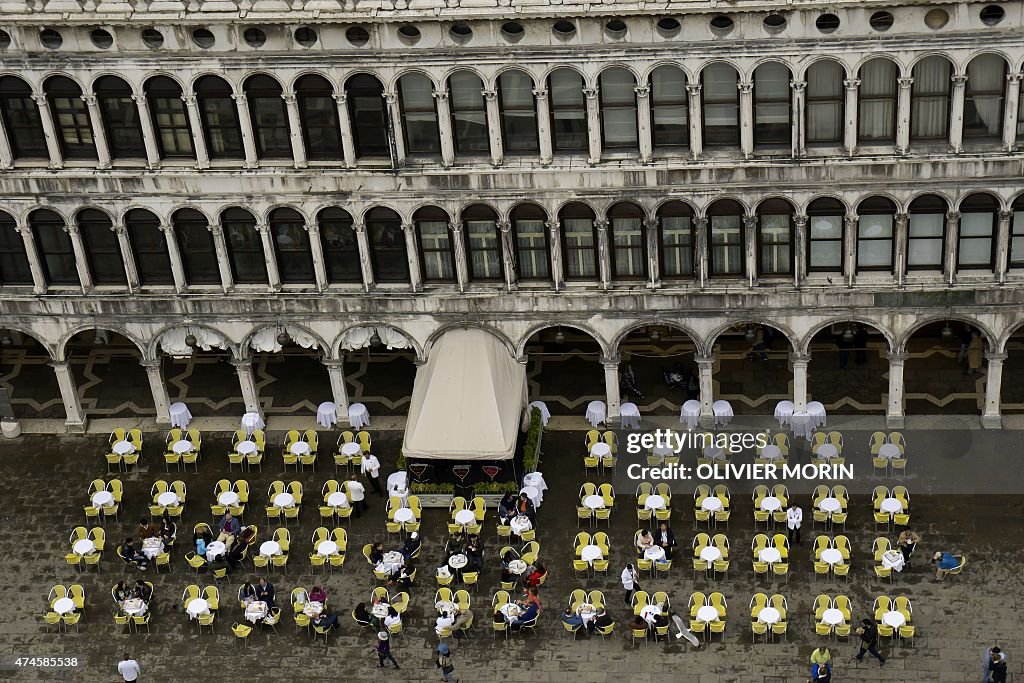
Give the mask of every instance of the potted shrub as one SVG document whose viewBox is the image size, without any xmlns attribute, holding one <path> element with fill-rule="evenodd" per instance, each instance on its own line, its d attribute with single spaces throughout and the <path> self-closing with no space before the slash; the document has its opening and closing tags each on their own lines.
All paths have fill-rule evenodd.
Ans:
<svg viewBox="0 0 1024 683">
<path fill-rule="evenodd" d="M 410 494 L 418 496 L 422 507 L 438 507 L 447 508 L 450 506 L 454 491 L 454 486 L 449 483 L 426 483 L 414 482 L 410 484 Z"/>
</svg>

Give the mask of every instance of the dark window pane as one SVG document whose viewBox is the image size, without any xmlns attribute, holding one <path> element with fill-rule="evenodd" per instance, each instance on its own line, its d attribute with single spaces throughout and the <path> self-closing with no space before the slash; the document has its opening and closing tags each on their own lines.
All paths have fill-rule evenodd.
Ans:
<svg viewBox="0 0 1024 683">
<path fill-rule="evenodd" d="M 245 88 L 249 106 L 250 116 L 254 134 L 257 154 L 260 158 L 277 159 L 292 158 L 290 138 L 290 130 L 286 108 L 280 85 L 268 76 L 258 75 L 247 79 Z"/>
<path fill-rule="evenodd" d="M 386 115 L 384 106 L 382 85 L 375 78 L 364 75 L 359 75 L 349 79 L 346 86 L 352 127 L 354 134 L 356 157 L 386 157 L 390 155 L 387 133 Z"/>
<path fill-rule="evenodd" d="M 221 280 L 213 236 L 208 227 L 208 222 L 202 214 L 191 210 L 181 210 L 175 214 L 173 222 L 188 284 L 195 285 L 221 284 Z"/>
<path fill-rule="evenodd" d="M 95 86 L 99 106 L 108 144 L 112 158 L 146 158 L 146 153 L 139 117 L 139 110 L 132 97 L 131 87 L 121 79 L 111 76 L 99 78 Z"/>
<path fill-rule="evenodd" d="M 28 85 L 14 77 L 0 77 L 0 111 L 14 159 L 31 158 L 48 158 L 48 151 L 44 135 L 38 106 L 31 98 L 31 91 Z"/>
<path fill-rule="evenodd" d="M 81 96 L 81 90 L 75 83 L 64 77 L 54 77 L 47 80 L 45 86 L 53 120 L 64 157 L 68 159 L 96 159 L 96 154 L 91 126 L 87 107 Z"/>
<path fill-rule="evenodd" d="M 442 214 L 434 216 L 432 211 L 428 219 L 421 218 L 415 221 L 419 236 L 424 282 L 451 282 L 455 280 L 454 260 L 447 216 Z"/>
<path fill-rule="evenodd" d="M 858 91 L 858 137 L 861 139 L 880 142 L 894 142 L 897 110 L 897 86 L 898 66 L 889 59 L 879 58 L 870 60 L 861 68 L 859 77 L 861 81 Z"/>
<path fill-rule="evenodd" d="M 791 126 L 790 113 L 791 92 L 790 87 L 790 73 L 787 67 L 775 62 L 760 65 L 754 72 L 754 145 L 788 145 L 790 141 Z"/>
<path fill-rule="evenodd" d="M 312 160 L 321 160 L 340 159 L 343 155 L 336 103 L 329 94 L 300 93 L 297 98 L 303 127 L 304 140 L 308 158 Z"/>
<path fill-rule="evenodd" d="M 740 215 L 712 215 L 710 219 L 711 236 L 710 243 L 711 258 L 710 263 L 710 271 L 712 275 L 742 275 L 745 270 L 745 266 L 742 219 Z"/>
<path fill-rule="evenodd" d="M 256 228 L 256 219 L 246 211 L 235 209 L 229 209 L 222 214 L 222 225 L 228 249 L 234 281 L 241 284 L 264 284 L 268 282 L 265 260 L 261 237 Z"/>
<path fill-rule="evenodd" d="M 503 139 L 506 151 L 511 152 L 538 153 L 539 146 L 532 78 L 526 73 L 519 71 L 505 71 L 499 77 L 499 88 L 502 117 Z"/>
<path fill-rule="evenodd" d="M 471 73 L 463 71 L 452 75 L 449 80 L 453 130 L 456 152 L 460 154 L 485 153 L 489 151 L 489 138 L 485 102 L 482 92 L 483 86 L 479 77 Z"/>
<path fill-rule="evenodd" d="M 322 247 L 326 263 L 327 276 L 329 283 L 362 282 L 362 275 L 357 237 L 352 227 L 353 222 L 348 213 L 340 209 L 329 208 L 321 211 L 318 217 Z"/>
<path fill-rule="evenodd" d="M 181 90 L 175 82 L 165 77 L 155 77 L 146 82 L 147 98 L 160 152 L 161 158 L 194 157 L 191 129 L 185 105 L 181 98 Z"/>
<path fill-rule="evenodd" d="M 515 237 L 517 262 L 520 280 L 545 280 L 550 279 L 550 259 L 548 251 L 547 231 L 544 219 L 542 215 L 528 217 L 524 216 L 512 219 Z"/>
<path fill-rule="evenodd" d="M 281 281 L 285 284 L 310 284 L 316 282 L 308 232 L 305 230 L 303 218 L 296 212 L 289 210 L 276 210 L 270 217 L 271 234 L 275 246 Z"/>
<path fill-rule="evenodd" d="M 599 78 L 599 92 L 601 107 L 601 125 L 603 146 L 611 149 L 636 148 L 638 144 L 637 108 L 634 89 L 636 85 L 633 75 L 624 69 L 612 68 L 602 72 Z"/>
<path fill-rule="evenodd" d="M 65 285 L 80 285 L 76 264 L 76 260 L 71 239 L 64 229 L 65 225 L 63 219 L 50 211 L 40 210 L 32 213 L 29 218 L 37 249 L 41 257 L 45 277 L 48 284 Z"/>
<path fill-rule="evenodd" d="M 173 284 L 173 273 L 165 233 L 160 228 L 160 220 L 154 215 L 146 211 L 134 210 L 127 214 L 125 222 L 141 285 L 145 286 Z"/>
<path fill-rule="evenodd" d="M 693 266 L 693 241 L 691 220 L 690 216 L 676 215 L 661 216 L 660 223 L 661 239 L 660 252 L 662 273 L 664 277 L 679 277 L 692 275 L 694 271 Z"/>
<path fill-rule="evenodd" d="M 656 147 L 687 146 L 689 142 L 688 109 L 688 95 L 686 89 L 686 77 L 684 72 L 676 67 L 664 66 L 655 70 L 651 77 L 651 98 L 653 143 Z"/>
<path fill-rule="evenodd" d="M 104 213 L 94 210 L 84 210 L 78 214 L 77 221 L 86 250 L 91 274 L 95 285 L 126 285 L 127 281 L 122 256 L 116 234 L 111 229 L 112 225 L 110 220 Z"/>
<path fill-rule="evenodd" d="M 32 285 L 33 281 L 23 239 L 16 229 L 16 223 L 12 217 L 5 213 L 0 212 L 0 284 L 15 285 Z"/>
<path fill-rule="evenodd" d="M 223 81 L 214 77 L 205 77 L 197 83 L 196 91 L 208 152 L 211 159 L 244 159 L 244 151 L 239 124 L 236 104 L 229 86 Z"/>
<path fill-rule="evenodd" d="M 716 63 L 705 67 L 701 74 L 703 103 L 704 142 L 709 147 L 738 145 L 740 140 L 739 125 L 739 94 L 737 85 L 738 77 L 735 69 L 725 64 Z"/>
<path fill-rule="evenodd" d="M 440 150 L 439 131 L 432 84 L 428 78 L 420 74 L 409 74 L 402 77 L 399 83 L 399 90 L 402 112 L 406 151 L 411 154 L 437 154 Z"/>
<path fill-rule="evenodd" d="M 588 146 L 587 121 L 582 76 L 577 72 L 567 69 L 559 69 L 549 76 L 549 91 L 552 125 L 552 138 L 554 152 L 568 152 L 586 150 Z"/>
<path fill-rule="evenodd" d="M 471 280 L 500 280 L 502 276 L 501 240 L 494 220 L 465 220 L 464 226 L 469 258 L 470 276 Z"/>
<path fill-rule="evenodd" d="M 384 283 L 409 282 L 410 280 L 405 238 L 398 216 L 390 213 L 374 214 L 372 210 L 367 220 L 367 228 L 370 244 L 376 281 Z"/>
</svg>

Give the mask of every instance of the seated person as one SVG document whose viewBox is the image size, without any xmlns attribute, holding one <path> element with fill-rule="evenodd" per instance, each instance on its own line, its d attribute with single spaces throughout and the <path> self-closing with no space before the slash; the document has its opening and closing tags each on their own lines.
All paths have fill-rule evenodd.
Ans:
<svg viewBox="0 0 1024 683">
<path fill-rule="evenodd" d="M 217 540 L 224 543 L 229 550 L 239 534 L 241 529 L 239 521 L 228 512 L 223 517 L 217 526 L 219 533 Z"/>
<path fill-rule="evenodd" d="M 275 593 L 273 585 L 269 583 L 266 577 L 261 577 L 257 586 L 257 599 L 261 601 L 266 602 L 269 609 L 274 607 Z"/>
<path fill-rule="evenodd" d="M 651 628 L 664 627 L 669 626 L 669 620 L 667 616 L 663 614 L 659 614 L 655 615 L 651 615 L 653 620 L 649 622 Z"/>
<path fill-rule="evenodd" d="M 455 622 L 455 614 L 446 611 L 442 611 L 436 621 L 435 631 L 439 636 L 444 629 L 451 629 Z"/>
<path fill-rule="evenodd" d="M 140 539 L 146 539 L 157 535 L 158 529 L 145 518 L 141 518 L 139 522 L 137 533 Z"/>
<path fill-rule="evenodd" d="M 328 599 L 328 595 L 325 589 L 318 585 L 314 585 L 312 589 L 308 594 L 308 600 L 312 602 L 319 602 L 326 605 Z"/>
<path fill-rule="evenodd" d="M 936 567 L 936 576 L 931 582 L 940 582 L 944 580 L 944 577 L 947 572 L 959 566 L 959 559 L 947 552 L 938 551 L 934 554 L 932 562 Z"/>
<path fill-rule="evenodd" d="M 247 605 L 250 602 L 256 601 L 258 593 L 256 587 L 251 582 L 247 581 L 241 586 L 239 593 L 239 598 L 242 603 Z"/>
<path fill-rule="evenodd" d="M 132 596 L 132 590 L 126 585 L 125 581 L 122 580 L 114 587 L 113 596 L 117 603 L 121 603 Z"/>
<path fill-rule="evenodd" d="M 369 626 L 371 623 L 371 614 L 367 611 L 365 603 L 361 602 L 356 605 L 356 606 L 353 612 L 353 619 L 361 626 Z"/>
<path fill-rule="evenodd" d="M 449 538 L 445 546 L 445 554 L 449 557 L 456 554 L 461 554 L 464 552 L 465 542 L 465 538 L 463 532 L 457 532 Z"/>
<path fill-rule="evenodd" d="M 325 610 L 324 610 L 311 619 L 311 623 L 313 626 L 328 630 L 332 630 L 338 627 L 338 616 Z"/>
<path fill-rule="evenodd" d="M 401 615 L 392 607 L 388 610 L 388 614 L 384 619 L 383 624 L 385 628 L 389 628 L 396 624 L 401 624 Z"/>
<path fill-rule="evenodd" d="M 479 572 L 483 570 L 483 551 L 480 545 L 479 539 L 475 536 L 471 536 L 466 546 L 465 551 L 468 562 L 466 570 L 473 572 Z"/>
<path fill-rule="evenodd" d="M 592 633 L 598 628 L 606 629 L 614 623 L 613 621 L 604 608 L 599 608 L 594 619 L 591 620 L 587 626 L 588 630 Z"/>
<path fill-rule="evenodd" d="M 412 574 L 414 571 L 414 567 L 408 562 L 393 574 L 393 580 L 403 591 L 408 591 L 413 582 Z"/>
<path fill-rule="evenodd" d="M 897 548 L 904 557 L 904 562 L 908 563 L 911 556 L 916 546 L 921 540 L 920 536 L 907 528 L 899 536 L 897 542 Z"/>
<path fill-rule="evenodd" d="M 402 547 L 397 550 L 400 552 L 407 561 L 419 550 L 421 543 L 418 532 L 411 532 L 404 542 Z"/>
<path fill-rule="evenodd" d="M 468 609 L 463 610 L 458 610 L 456 619 L 454 623 L 451 627 L 453 631 L 458 631 L 469 627 L 472 622 L 473 618 L 472 612 Z"/>
<path fill-rule="evenodd" d="M 382 561 L 384 554 L 383 544 L 380 542 L 374 542 L 371 548 L 369 559 L 372 564 L 377 565 Z"/>
<path fill-rule="evenodd" d="M 672 560 L 673 549 L 677 544 L 674 534 L 666 522 L 661 522 L 655 535 L 657 544 L 665 550 L 665 560 Z"/>
<path fill-rule="evenodd" d="M 212 543 L 213 539 L 212 533 L 209 530 L 208 526 L 205 524 L 194 531 L 193 540 L 193 544 L 198 555 L 205 555 L 205 547 Z"/>
<path fill-rule="evenodd" d="M 133 596 L 141 599 L 148 604 L 151 602 L 153 595 L 153 590 L 144 580 L 138 579 L 133 590 Z"/>
<path fill-rule="evenodd" d="M 525 589 L 523 595 L 519 601 L 516 602 L 525 608 L 534 603 L 539 609 L 541 605 L 538 590 L 534 585 Z"/>
<path fill-rule="evenodd" d="M 531 524 L 536 525 L 536 519 L 535 507 L 533 503 L 529 498 L 526 493 L 521 493 L 516 503 L 516 510 L 517 514 L 524 515 L 530 519 Z"/>
<path fill-rule="evenodd" d="M 641 532 L 636 542 L 638 556 L 642 558 L 646 550 L 654 546 L 655 541 L 653 536 L 648 529 L 641 530 Z"/>
<path fill-rule="evenodd" d="M 528 575 L 527 582 L 527 586 L 536 587 L 540 585 L 541 581 L 547 572 L 545 567 L 541 563 L 536 563 L 533 568 L 533 571 Z"/>
<path fill-rule="evenodd" d="M 129 537 L 125 539 L 124 543 L 119 550 L 122 557 L 128 562 L 137 564 L 141 568 L 146 568 L 148 561 L 144 554 L 138 551 L 134 546 L 133 539 Z"/>
<path fill-rule="evenodd" d="M 571 607 L 567 607 L 563 613 L 561 619 L 564 624 L 575 628 L 583 625 L 583 619 L 573 611 Z"/>
<path fill-rule="evenodd" d="M 165 514 L 162 519 L 158 534 L 165 546 L 172 545 L 176 533 L 176 525 L 170 521 L 169 517 Z"/>
<path fill-rule="evenodd" d="M 224 560 L 228 567 L 229 571 L 233 571 L 244 559 L 248 545 L 237 538 L 229 551 L 223 556 Z"/>
<path fill-rule="evenodd" d="M 539 607 L 537 603 L 531 602 L 528 607 L 524 610 L 520 616 L 511 623 L 512 630 L 516 631 L 520 630 L 523 625 L 536 619 L 539 614 Z"/>
<path fill-rule="evenodd" d="M 498 504 L 498 513 L 501 524 L 508 525 L 512 517 L 516 516 L 516 495 L 510 492 L 506 492 Z"/>
<path fill-rule="evenodd" d="M 647 630 L 649 626 L 648 622 L 642 617 L 638 615 L 634 615 L 632 619 L 629 623 L 629 628 L 632 630 Z"/>
</svg>

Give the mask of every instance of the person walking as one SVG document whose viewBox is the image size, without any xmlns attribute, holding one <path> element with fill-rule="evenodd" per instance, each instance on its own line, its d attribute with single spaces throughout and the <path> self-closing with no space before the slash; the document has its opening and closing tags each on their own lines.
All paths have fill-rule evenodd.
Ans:
<svg viewBox="0 0 1024 683">
<path fill-rule="evenodd" d="M 386 631 L 380 631 L 378 634 L 378 640 L 374 649 L 379 659 L 378 667 L 384 667 L 385 660 L 389 660 L 394 665 L 394 669 L 400 669 L 399 664 L 392 653 L 390 647 L 389 633 Z"/>
<path fill-rule="evenodd" d="M 801 544 L 800 529 L 803 517 L 802 508 L 794 502 L 791 501 L 786 512 L 787 518 L 788 538 L 791 543 Z"/>
<path fill-rule="evenodd" d="M 625 594 L 625 604 L 631 605 L 633 595 L 639 587 L 636 582 L 637 578 L 637 572 L 632 563 L 626 565 L 621 574 L 621 580 Z"/>
<path fill-rule="evenodd" d="M 457 683 L 458 679 L 452 677 L 455 668 L 452 662 L 450 650 L 446 644 L 442 643 L 438 645 L 436 652 L 437 652 L 436 666 L 440 669 L 443 681 L 450 683 L 453 681 Z"/>
<path fill-rule="evenodd" d="M 879 661 L 880 667 L 884 667 L 886 660 L 877 650 L 878 638 L 877 625 L 870 619 L 866 618 L 862 620 L 862 624 L 856 631 L 861 641 L 859 653 L 852 658 L 858 662 L 862 661 L 865 653 L 869 653 Z"/>
<path fill-rule="evenodd" d="M 361 466 L 361 471 L 364 475 L 378 496 L 383 497 L 383 493 L 379 477 L 380 464 L 379 460 L 371 453 L 367 453 L 363 458 Z"/>
<path fill-rule="evenodd" d="M 998 646 L 984 649 L 982 662 L 983 674 L 982 683 L 992 683 L 996 680 L 993 675 L 993 670 L 992 665 L 997 657 L 1002 664 L 1002 669 L 1005 671 L 1007 656 Z"/>
<path fill-rule="evenodd" d="M 352 507 L 355 517 L 359 518 L 362 511 L 368 510 L 368 506 L 365 500 L 365 487 L 358 480 L 357 475 L 352 474 L 346 485 L 347 495 Z"/>
<path fill-rule="evenodd" d="M 138 662 L 130 657 L 129 654 L 125 653 L 121 662 L 118 663 L 118 671 L 122 676 L 124 681 L 129 682 L 139 681 L 141 671 Z"/>
</svg>

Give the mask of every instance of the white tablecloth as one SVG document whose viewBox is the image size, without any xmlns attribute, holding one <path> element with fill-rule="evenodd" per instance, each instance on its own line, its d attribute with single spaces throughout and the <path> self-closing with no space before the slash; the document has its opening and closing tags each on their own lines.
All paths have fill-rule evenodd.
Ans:
<svg viewBox="0 0 1024 683">
<path fill-rule="evenodd" d="M 905 615 L 898 611 L 890 611 L 883 614 L 881 620 L 883 624 L 894 628 L 898 628 L 906 623 Z"/>
<path fill-rule="evenodd" d="M 236 447 L 237 452 L 242 455 L 250 455 L 256 453 L 257 449 L 256 443 L 252 441 L 246 440 L 238 443 Z"/>
<path fill-rule="evenodd" d="M 408 494 L 407 473 L 404 471 L 397 471 L 388 476 L 387 481 L 387 488 L 389 496 L 397 496 L 403 499 L 403 504 Z"/>
<path fill-rule="evenodd" d="M 817 450 L 817 457 L 827 460 L 838 456 L 838 450 L 834 444 L 830 443 L 824 443 Z"/>
<path fill-rule="evenodd" d="M 55 612 L 61 615 L 68 614 L 74 611 L 75 608 L 73 599 L 67 597 L 63 597 L 54 601 L 52 607 Z"/>
<path fill-rule="evenodd" d="M 703 453 L 704 457 L 713 460 L 725 460 L 725 453 L 723 448 L 715 445 L 711 445 L 704 448 Z"/>
<path fill-rule="evenodd" d="M 464 526 L 471 525 L 476 523 L 476 518 L 474 513 L 472 510 L 464 509 L 455 513 L 454 518 L 455 523 Z"/>
<path fill-rule="evenodd" d="M 842 507 L 841 501 L 833 497 L 826 497 L 820 501 L 818 506 L 820 510 L 830 513 L 839 512 L 841 511 Z"/>
<path fill-rule="evenodd" d="M 842 564 L 843 560 L 841 552 L 835 548 L 827 548 L 821 552 L 820 560 L 830 565 Z"/>
<path fill-rule="evenodd" d="M 265 427 L 265 423 L 259 413 L 251 412 L 246 412 L 241 419 L 241 427 L 247 434 L 251 434 L 257 430 L 261 430 Z"/>
<path fill-rule="evenodd" d="M 701 559 L 709 563 L 719 560 L 723 557 L 721 551 L 717 546 L 708 545 L 701 549 L 700 556 Z"/>
<path fill-rule="evenodd" d="M 588 405 L 586 411 L 586 419 L 593 427 L 597 427 L 600 424 L 604 423 L 606 419 L 606 404 L 602 401 L 591 401 Z"/>
<path fill-rule="evenodd" d="M 341 448 L 341 454 L 352 457 L 353 456 L 359 455 L 361 451 L 361 447 L 359 443 L 353 441 L 348 443 L 343 444 Z"/>
<path fill-rule="evenodd" d="M 722 501 L 716 496 L 712 495 L 707 495 L 701 503 L 701 509 L 711 512 L 716 512 L 723 509 Z"/>
<path fill-rule="evenodd" d="M 660 605 L 656 604 L 649 604 L 641 608 L 640 615 L 645 621 L 653 622 L 655 617 L 662 615 L 662 609 Z"/>
<path fill-rule="evenodd" d="M 812 439 L 813 430 L 812 419 L 810 415 L 806 412 L 794 412 L 790 421 L 790 425 L 795 438 L 803 438 L 809 441 Z"/>
<path fill-rule="evenodd" d="M 657 562 L 665 558 L 665 550 L 660 546 L 652 546 L 644 551 L 644 555 L 645 559 Z"/>
<path fill-rule="evenodd" d="M 180 440 L 172 444 L 172 451 L 178 455 L 182 455 L 190 452 L 193 450 L 193 446 L 191 442 L 187 440 Z"/>
<path fill-rule="evenodd" d="M 413 522 L 415 518 L 414 512 L 409 508 L 403 507 L 395 510 L 394 512 L 393 521 L 399 523 Z"/>
<path fill-rule="evenodd" d="M 777 459 L 782 457 L 781 450 L 778 446 L 773 444 L 767 444 L 762 450 L 761 457 L 772 460 Z"/>
<path fill-rule="evenodd" d="M 158 495 L 157 500 L 158 505 L 166 507 L 173 507 L 179 505 L 179 500 L 177 494 L 172 491 L 166 491 Z"/>
<path fill-rule="evenodd" d="M 886 443 L 880 446 L 878 454 L 878 457 L 889 459 L 900 457 L 900 452 L 898 444 Z"/>
<path fill-rule="evenodd" d="M 335 425 L 337 421 L 337 408 L 336 404 L 330 401 L 320 403 L 317 409 L 317 423 L 323 427 L 329 429 Z"/>
<path fill-rule="evenodd" d="M 502 605 L 499 609 L 506 619 L 510 623 L 519 617 L 522 612 L 521 608 L 517 604 L 509 602 Z"/>
<path fill-rule="evenodd" d="M 304 603 L 303 610 L 304 614 L 313 618 L 320 614 L 323 610 L 323 603 L 316 601 L 308 601 Z M 384 617 L 387 613 L 387 607 L 384 606 Z M 375 611 L 377 606 L 374 606 L 373 610 Z"/>
<path fill-rule="evenodd" d="M 535 508 L 539 508 L 542 502 L 543 496 L 542 492 L 536 486 L 524 486 L 520 492 L 528 494 L 527 496 L 533 504 Z"/>
<path fill-rule="evenodd" d="M 292 454 L 296 456 L 301 456 L 308 455 L 311 451 L 310 446 L 307 442 L 299 441 L 292 444 L 289 449 Z"/>
<path fill-rule="evenodd" d="M 381 562 L 377 566 L 377 570 L 391 574 L 401 569 L 404 563 L 405 559 L 398 551 L 390 551 L 385 553 Z"/>
<path fill-rule="evenodd" d="M 206 548 L 206 559 L 211 562 L 222 555 L 226 553 L 226 543 L 219 541 L 212 541 Z"/>
<path fill-rule="evenodd" d="M 758 621 L 768 624 L 773 624 L 779 622 L 781 618 L 781 614 L 778 609 L 771 607 L 763 607 L 759 612 L 757 617 Z"/>
<path fill-rule="evenodd" d="M 903 509 L 903 504 L 899 499 L 893 498 L 885 498 L 880 503 L 880 510 L 887 513 L 892 514 L 901 512 Z"/>
<path fill-rule="evenodd" d="M 719 614 L 717 608 L 710 606 L 703 606 L 698 609 L 696 616 L 698 621 L 707 622 L 719 621 Z"/>
<path fill-rule="evenodd" d="M 190 601 L 186 607 L 186 610 L 191 619 L 201 615 L 209 614 L 209 605 L 206 599 L 200 598 L 195 598 Z"/>
<path fill-rule="evenodd" d="M 842 611 L 836 608 L 830 608 L 823 611 L 821 619 L 822 623 L 832 626 L 842 624 L 845 620 L 844 616 Z"/>
<path fill-rule="evenodd" d="M 74 542 L 72 549 L 75 554 L 82 555 L 86 555 L 95 551 L 95 543 L 89 539 L 81 539 Z"/>
<path fill-rule="evenodd" d="M 110 491 L 102 490 L 104 491 L 96 491 L 92 496 L 91 501 L 94 506 L 99 507 L 108 506 L 114 502 L 113 495 Z"/>
<path fill-rule="evenodd" d="M 591 563 L 595 560 L 603 559 L 603 552 L 599 546 L 593 544 L 582 547 L 580 554 L 580 559 Z"/>
<path fill-rule="evenodd" d="M 169 407 L 169 414 L 172 427 L 186 429 L 192 418 L 192 415 L 186 405 L 181 402 L 174 402 Z"/>
<path fill-rule="evenodd" d="M 451 568 L 457 570 L 466 567 L 468 563 L 468 559 L 466 555 L 462 554 L 455 554 L 450 557 L 448 563 Z"/>
<path fill-rule="evenodd" d="M 317 554 L 326 557 L 338 553 L 338 547 L 336 542 L 332 540 L 324 540 L 317 544 L 316 549 Z"/>
<path fill-rule="evenodd" d="M 789 423 L 794 411 L 794 404 L 792 401 L 784 400 L 777 403 L 774 412 L 774 416 L 781 426 L 787 425 Z"/>
<path fill-rule="evenodd" d="M 652 449 L 652 455 L 658 457 L 662 457 L 666 456 L 673 455 L 675 451 L 670 445 L 666 444 L 655 444 Z"/>
<path fill-rule="evenodd" d="M 623 428 L 629 428 L 638 429 L 641 415 L 638 408 L 635 403 L 627 402 L 620 405 L 620 412 L 621 424 Z"/>
<path fill-rule="evenodd" d="M 772 496 L 766 496 L 761 501 L 760 506 L 761 510 L 771 512 L 781 510 L 781 501 L 779 498 Z"/>
<path fill-rule="evenodd" d="M 147 605 L 141 598 L 131 598 L 126 600 L 121 604 L 121 608 L 124 613 L 130 616 L 142 616 L 147 610 Z"/>
<path fill-rule="evenodd" d="M 128 441 L 118 441 L 113 444 L 112 448 L 112 452 L 119 455 L 124 455 L 133 453 L 135 449 L 134 445 Z"/>
<path fill-rule="evenodd" d="M 582 501 L 582 505 L 593 510 L 606 507 L 602 496 L 596 494 L 592 494 L 585 497 Z"/>
<path fill-rule="evenodd" d="M 611 455 L 611 446 L 607 443 L 601 441 L 594 444 L 591 449 L 590 454 L 594 457 L 603 458 Z"/>
<path fill-rule="evenodd" d="M 252 623 L 256 623 L 266 617 L 268 613 L 268 607 L 266 602 L 260 601 L 254 601 L 246 605 L 244 616 L 246 620 Z"/>
<path fill-rule="evenodd" d="M 662 496 L 655 494 L 650 494 L 645 501 L 645 508 L 651 510 L 657 510 L 665 508 L 666 502 Z"/>
<path fill-rule="evenodd" d="M 360 403 L 355 403 L 350 405 L 348 412 L 350 425 L 354 429 L 361 429 L 370 425 L 370 418 L 368 410 L 364 404 Z"/>
<path fill-rule="evenodd" d="M 164 546 L 162 540 L 157 537 L 151 537 L 142 540 L 142 552 L 147 558 L 152 559 L 163 552 Z"/>
<path fill-rule="evenodd" d="M 701 408 L 701 402 L 692 399 L 685 402 L 682 407 L 680 417 L 680 422 L 685 422 L 688 429 L 694 429 L 698 425 Z"/>
<path fill-rule="evenodd" d="M 259 551 L 260 555 L 268 557 L 282 554 L 281 548 L 278 542 L 270 540 L 261 543 Z"/>
<path fill-rule="evenodd" d="M 781 560 L 781 553 L 777 548 L 771 547 L 765 547 L 759 553 L 759 560 L 766 563 L 773 564 Z"/>
<path fill-rule="evenodd" d="M 540 409 L 542 425 L 546 427 L 547 426 L 551 416 L 549 410 L 544 402 L 537 400 L 539 401 L 534 401 L 529 404 L 530 413 L 535 407 Z"/>
<path fill-rule="evenodd" d="M 509 525 L 513 533 L 518 536 L 532 528 L 532 524 L 527 516 L 518 516 L 510 519 Z"/>
<path fill-rule="evenodd" d="M 224 491 L 219 494 L 217 500 L 219 505 L 226 506 L 236 506 L 239 502 L 239 496 L 237 492 L 233 491 Z"/>
<path fill-rule="evenodd" d="M 278 507 L 285 508 L 295 506 L 295 501 L 294 497 L 291 493 L 283 492 L 276 494 L 273 498 L 273 504 Z"/>
<path fill-rule="evenodd" d="M 548 487 L 541 472 L 533 472 L 526 474 L 523 478 L 523 486 L 531 486 L 537 488 L 542 494 Z"/>
<path fill-rule="evenodd" d="M 816 427 L 826 425 L 826 413 L 823 403 L 816 401 L 807 402 L 807 411 L 812 420 L 812 424 Z"/>
<path fill-rule="evenodd" d="M 521 575 L 527 570 L 528 566 L 526 562 L 520 559 L 511 560 L 508 567 L 510 573 L 517 575 Z"/>
<path fill-rule="evenodd" d="M 728 426 L 734 416 L 733 410 L 730 403 L 724 400 L 718 400 L 713 403 L 713 411 L 716 425 Z"/>
<path fill-rule="evenodd" d="M 901 572 L 904 567 L 905 560 L 902 553 L 897 550 L 890 550 L 883 553 L 881 560 L 882 566 L 897 572 Z"/>
</svg>

